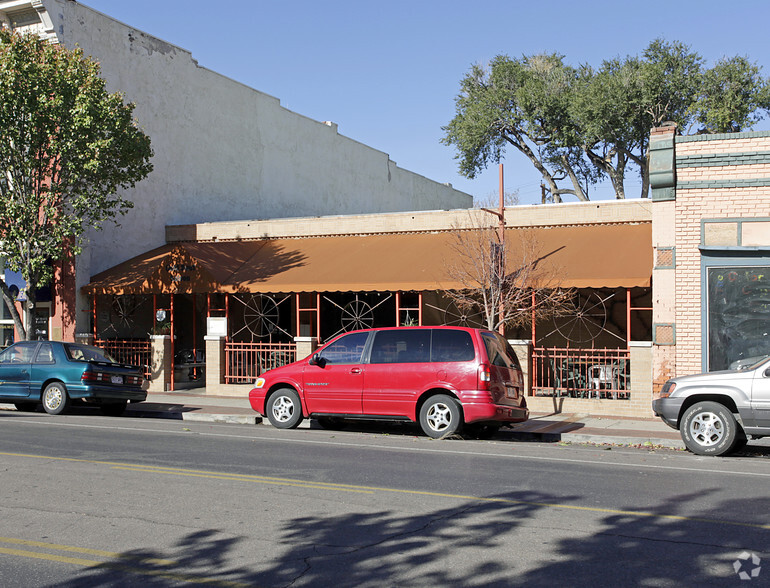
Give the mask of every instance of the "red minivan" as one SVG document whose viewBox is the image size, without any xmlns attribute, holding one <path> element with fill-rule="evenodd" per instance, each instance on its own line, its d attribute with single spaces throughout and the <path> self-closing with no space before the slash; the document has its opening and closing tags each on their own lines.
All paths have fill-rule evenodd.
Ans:
<svg viewBox="0 0 770 588">
<path fill-rule="evenodd" d="M 257 379 L 249 397 L 252 408 L 269 419 L 272 425 L 279 428 L 295 428 L 306 417 L 317 419 L 322 426 L 334 428 L 347 419 L 405 420 L 418 422 L 425 433 L 435 439 L 463 431 L 473 436 L 488 437 L 495 433 L 502 424 L 526 421 L 529 415 L 524 394 L 522 371 L 516 355 L 503 337 L 493 331 L 455 327 L 392 327 L 348 332 L 329 342 L 310 357 L 266 372 Z"/>
</svg>

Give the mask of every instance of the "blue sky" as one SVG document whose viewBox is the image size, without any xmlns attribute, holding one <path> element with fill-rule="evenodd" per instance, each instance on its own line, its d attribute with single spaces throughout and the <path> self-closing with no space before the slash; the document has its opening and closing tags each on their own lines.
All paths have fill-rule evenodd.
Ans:
<svg viewBox="0 0 770 588">
<path fill-rule="evenodd" d="M 498 54 L 517 56 L 546 52 L 563 53 L 568 63 L 600 65 L 602 59 L 641 53 L 653 38 L 682 41 L 706 58 L 709 66 L 722 56 L 743 55 L 762 66 L 764 76 L 770 76 L 770 3 L 765 0 L 735 0 L 731 2 L 677 0 L 636 2 L 616 1 L 611 2 L 467 0 L 373 2 L 366 0 L 229 0 L 222 2 L 195 0 L 86 0 L 82 3 L 134 27 L 192 52 L 199 64 L 280 99 L 282 106 L 313 119 L 338 123 L 339 133 L 387 153 L 399 166 L 484 199 L 497 199 L 499 174 L 496 165 L 471 181 L 458 174 L 454 149 L 441 144 L 442 127 L 452 119 L 460 80 L 474 63 L 485 63 Z M 518 191 L 522 205 L 540 201 L 540 176 L 516 150 L 509 150 L 504 161 L 506 191 Z M 592 199 L 610 198 L 609 188 L 598 188 Z M 626 193 L 636 195 L 637 187 L 629 180 Z M 767 119 L 753 130 L 770 130 Z"/>
</svg>

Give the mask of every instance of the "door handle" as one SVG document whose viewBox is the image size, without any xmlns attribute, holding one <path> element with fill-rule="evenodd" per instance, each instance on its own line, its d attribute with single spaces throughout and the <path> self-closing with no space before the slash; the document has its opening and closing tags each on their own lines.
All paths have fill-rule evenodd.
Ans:
<svg viewBox="0 0 770 588">
<path fill-rule="evenodd" d="M 361 369 L 359 368 L 352 368 L 350 371 L 351 374 L 357 374 L 361 373 Z"/>
</svg>

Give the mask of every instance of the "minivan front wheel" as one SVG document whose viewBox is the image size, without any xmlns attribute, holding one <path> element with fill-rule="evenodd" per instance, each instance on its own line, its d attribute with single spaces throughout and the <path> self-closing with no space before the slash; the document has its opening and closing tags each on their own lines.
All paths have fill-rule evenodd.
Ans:
<svg viewBox="0 0 770 588">
<path fill-rule="evenodd" d="M 301 403 L 299 396 L 295 390 L 288 388 L 284 388 L 278 390 L 270 396 L 267 404 L 266 411 L 269 422 L 276 428 L 287 429 L 296 428 L 303 419 Z"/>
<path fill-rule="evenodd" d="M 731 411 L 721 404 L 714 402 L 703 401 L 695 404 L 688 409 L 683 416 L 680 426 L 680 433 L 687 448 L 695 454 L 720 456 L 728 454 L 735 448 L 738 437 L 738 424 Z"/>
<path fill-rule="evenodd" d="M 439 394 L 428 399 L 421 408 L 420 413 L 420 424 L 423 431 L 429 436 L 436 439 L 445 437 L 459 431 L 462 425 L 462 417 L 460 407 L 455 399 L 447 395 Z"/>
</svg>

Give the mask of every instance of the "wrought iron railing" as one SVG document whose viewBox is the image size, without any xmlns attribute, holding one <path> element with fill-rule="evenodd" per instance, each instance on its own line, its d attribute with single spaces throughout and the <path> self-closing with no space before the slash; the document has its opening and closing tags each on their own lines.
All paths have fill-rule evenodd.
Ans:
<svg viewBox="0 0 770 588">
<path fill-rule="evenodd" d="M 150 378 L 151 372 L 151 345 L 150 341 L 138 340 L 117 340 L 103 339 L 94 341 L 95 346 L 103 349 L 110 355 L 121 363 L 139 366 L 143 366 L 145 378 Z"/>
<path fill-rule="evenodd" d="M 564 396 L 588 398 L 630 399 L 630 352 L 626 349 L 535 348 L 533 352 L 532 371 L 532 394 L 536 396 Z"/>
<path fill-rule="evenodd" d="M 252 383 L 262 372 L 296 361 L 296 343 L 248 343 L 226 342 L 225 347 L 225 359 L 226 363 L 225 376 L 225 383 Z"/>
</svg>

